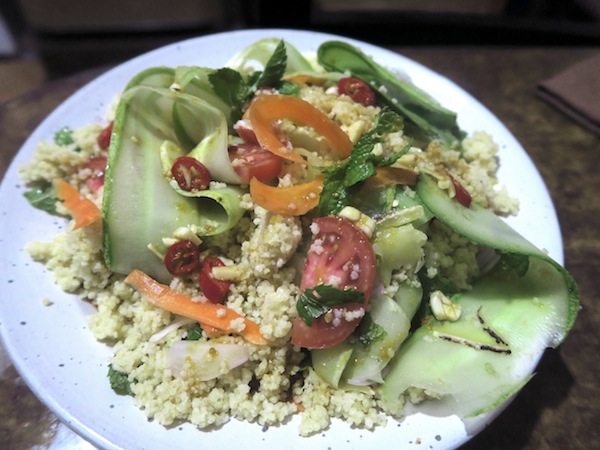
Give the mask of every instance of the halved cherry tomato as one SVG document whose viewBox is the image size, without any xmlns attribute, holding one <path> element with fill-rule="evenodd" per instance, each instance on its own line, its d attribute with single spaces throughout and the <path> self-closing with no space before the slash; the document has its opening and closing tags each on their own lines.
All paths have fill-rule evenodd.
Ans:
<svg viewBox="0 0 600 450">
<path fill-rule="evenodd" d="M 88 169 L 92 170 L 92 176 L 86 180 L 86 184 L 92 192 L 97 192 L 104 184 L 104 180 L 105 172 L 107 164 L 107 156 L 96 156 L 98 157 L 93 157 L 84 163 L 82 167 Z"/>
<path fill-rule="evenodd" d="M 216 279 L 212 274 L 213 267 L 218 267 L 226 265 L 218 257 L 207 257 L 203 261 L 199 277 L 199 287 L 203 294 L 213 303 L 220 303 L 222 302 L 230 287 L 231 283 L 230 281 Z"/>
<path fill-rule="evenodd" d="M 169 247 L 165 256 L 164 260 L 166 268 L 173 275 L 178 276 L 193 272 L 199 265 L 199 250 L 197 245 L 190 240 L 180 240 Z"/>
<path fill-rule="evenodd" d="M 245 119 L 241 119 L 236 122 L 233 126 L 234 129 L 240 138 L 245 142 L 251 144 L 258 144 L 258 141 L 249 121 Z"/>
<path fill-rule="evenodd" d="M 189 191 L 198 191 L 207 189 L 209 187 L 210 179 L 210 174 L 206 166 L 196 159 L 188 156 L 181 156 L 175 160 L 171 170 L 171 173 L 177 183 L 182 190 Z"/>
<path fill-rule="evenodd" d="M 97 138 L 97 142 L 99 146 L 102 150 L 105 150 L 109 148 L 113 127 L 113 122 L 110 122 L 100 133 Z"/>
<path fill-rule="evenodd" d="M 366 106 L 374 106 L 376 103 L 376 99 L 375 94 L 367 83 L 360 79 L 352 77 L 346 77 L 348 78 L 343 78 L 338 81 L 338 93 L 342 95 L 347 95 L 351 97 L 354 102 L 362 104 Z"/>
<path fill-rule="evenodd" d="M 470 194 L 464 186 L 450 174 L 448 175 L 453 185 L 455 192 L 455 198 L 463 207 L 469 208 L 472 201 L 472 198 Z"/>
<path fill-rule="evenodd" d="M 348 338 L 358 325 L 361 319 L 360 310 L 366 311 L 375 280 L 376 268 L 376 259 L 375 254 L 367 236 L 349 221 L 339 217 L 320 217 L 313 220 L 313 227 L 319 228 L 314 234 L 304 267 L 300 288 L 304 290 L 321 284 L 332 285 L 340 289 L 357 289 L 365 294 L 364 304 L 349 303 L 334 307 L 325 314 L 314 320 L 312 325 L 308 326 L 300 317 L 293 319 L 292 344 L 307 348 L 324 348 L 336 345 Z M 357 314 L 358 317 L 347 319 L 348 314 Z M 342 316 L 337 320 L 331 320 L 336 316 Z"/>
<path fill-rule="evenodd" d="M 244 183 L 248 184 L 253 177 L 262 182 L 266 182 L 275 179 L 280 172 L 282 165 L 282 158 L 261 147 L 257 144 L 246 143 L 231 145 L 228 148 L 230 160 L 235 171 L 240 177 Z"/>
</svg>

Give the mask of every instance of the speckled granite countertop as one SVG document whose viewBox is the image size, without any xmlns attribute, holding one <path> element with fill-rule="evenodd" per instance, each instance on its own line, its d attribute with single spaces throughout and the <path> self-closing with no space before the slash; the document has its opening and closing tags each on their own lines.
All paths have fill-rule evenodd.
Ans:
<svg viewBox="0 0 600 450">
<path fill-rule="evenodd" d="M 488 428 L 466 445 L 465 449 L 582 449 L 600 448 L 600 360 L 597 356 L 600 349 L 600 309 L 594 303 L 600 296 L 600 288 L 596 279 L 600 271 L 600 175 L 600 138 L 589 132 L 537 97 L 535 91 L 538 82 L 589 56 L 600 53 L 600 48 L 568 48 L 396 47 L 392 49 L 421 63 L 451 79 L 475 97 L 499 117 L 525 148 L 544 178 L 555 204 L 563 232 L 566 265 L 579 283 L 583 310 L 566 342 L 559 349 L 546 352 L 540 364 L 538 373 L 513 402 Z M 57 422 L 29 391 L 2 352 L 0 390 L 0 448 L 12 449 L 43 448 L 92 448 Z M 98 73 L 94 71 L 50 83 L 42 88 L 0 106 L 0 174 L 6 170 L 13 155 L 38 123 L 67 96 Z"/>
</svg>

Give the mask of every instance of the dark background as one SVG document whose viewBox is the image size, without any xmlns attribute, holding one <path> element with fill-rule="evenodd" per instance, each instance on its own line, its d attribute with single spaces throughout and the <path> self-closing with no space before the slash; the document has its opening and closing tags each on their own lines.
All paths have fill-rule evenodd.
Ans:
<svg viewBox="0 0 600 450">
<path fill-rule="evenodd" d="M 190 37 L 232 29 L 270 27 L 310 29 L 340 34 L 382 45 L 491 45 L 588 46 L 600 44 L 600 0 L 376 0 L 364 1 L 318 0 L 307 1 L 241 0 L 220 1 L 216 0 L 118 0 L 91 1 L 84 0 L 1 0 L 0 12 L 14 42 L 13 48 L 0 57 L 0 62 L 12 59 L 35 59 L 41 63 L 49 80 L 90 68 L 117 63 L 157 47 Z"/>
</svg>

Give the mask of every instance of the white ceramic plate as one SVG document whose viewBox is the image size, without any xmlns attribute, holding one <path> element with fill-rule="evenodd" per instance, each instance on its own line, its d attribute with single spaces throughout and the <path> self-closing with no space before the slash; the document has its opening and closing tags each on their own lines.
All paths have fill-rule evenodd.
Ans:
<svg viewBox="0 0 600 450">
<path fill-rule="evenodd" d="M 388 425 L 373 432 L 353 428 L 336 420 L 328 430 L 308 439 L 297 437 L 298 416 L 282 426 L 263 431 L 259 425 L 233 421 L 215 431 L 200 431 L 188 424 L 167 429 L 147 420 L 143 412 L 136 408 L 131 397 L 116 396 L 111 390 L 106 376 L 111 350 L 94 339 L 87 328 L 87 317 L 94 312 L 91 307 L 75 297 L 66 294 L 53 284 L 52 277 L 41 265 L 33 262 L 23 249 L 26 242 L 33 240 L 49 240 L 66 225 L 63 221 L 30 207 L 22 195 L 24 188 L 17 174 L 17 167 L 29 160 L 38 141 L 52 139 L 55 131 L 66 125 L 77 128 L 93 121 L 103 121 L 108 105 L 132 76 L 147 67 L 159 65 L 197 65 L 221 67 L 239 50 L 262 37 L 281 37 L 301 50 L 315 52 L 321 42 L 332 39 L 344 39 L 360 47 L 381 64 L 406 72 L 416 84 L 424 88 L 446 107 L 458 112 L 460 126 L 467 131 L 487 130 L 500 146 L 501 167 L 499 176 L 511 193 L 520 197 L 521 213 L 508 221 L 519 231 L 561 263 L 563 257 L 560 230 L 552 203 L 542 179 L 522 147 L 496 117 L 477 101 L 449 80 L 402 56 L 368 44 L 321 33 L 283 30 L 253 30 L 217 34 L 184 41 L 145 54 L 119 66 L 90 83 L 68 99 L 49 116 L 29 138 L 12 163 L 0 187 L 0 258 L 2 293 L 0 305 L 1 334 L 6 348 L 16 367 L 36 394 L 70 427 L 99 447 L 112 449 L 217 448 L 232 448 L 243 442 L 244 448 L 298 448 L 305 445 L 315 449 L 384 448 L 392 443 L 395 447 L 424 449 L 457 447 L 471 436 L 458 418 L 412 413 L 399 423 L 389 419 Z M 474 434 L 487 425 L 500 409 L 475 421 L 469 431 Z M 44 306 L 44 299 L 52 300 L 53 306 Z M 543 233 L 538 227 L 544 223 Z"/>
</svg>

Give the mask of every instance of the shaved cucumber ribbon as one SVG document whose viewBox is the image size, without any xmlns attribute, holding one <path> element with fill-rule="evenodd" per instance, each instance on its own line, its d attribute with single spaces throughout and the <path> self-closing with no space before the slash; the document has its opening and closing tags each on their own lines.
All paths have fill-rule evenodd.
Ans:
<svg viewBox="0 0 600 450">
<path fill-rule="evenodd" d="M 263 69 L 271 57 L 280 41 L 278 38 L 265 38 L 251 44 L 242 50 L 227 62 L 226 66 L 241 72 L 248 73 Z M 287 63 L 284 75 L 289 75 L 298 72 L 314 72 L 315 68 L 302 54 L 299 50 L 289 43 L 284 41 L 287 58 Z"/>
<path fill-rule="evenodd" d="M 173 118 L 172 123 L 177 136 L 177 140 L 179 147 L 188 151 L 187 155 L 196 158 L 208 168 L 212 179 L 231 184 L 241 184 L 242 180 L 235 171 L 229 158 L 228 150 L 228 122 L 231 112 L 231 108 L 215 94 L 208 78 L 209 74 L 214 72 L 214 69 L 195 66 L 182 66 L 175 68 L 161 66 L 146 69 L 135 75 L 126 86 L 126 91 L 134 87 L 143 86 L 162 89 L 177 94 L 193 96 L 201 101 L 194 104 L 193 111 L 188 110 L 190 104 L 183 102 L 174 104 L 172 112 Z"/>
<path fill-rule="evenodd" d="M 205 236 L 216 235 L 228 230 L 237 224 L 242 217 L 245 211 L 240 205 L 241 198 L 245 191 L 238 187 L 217 183 L 217 187 L 198 191 L 186 191 L 180 188 L 175 180 L 171 179 L 169 183 L 176 192 L 183 196 L 197 199 L 197 205 L 202 217 L 201 223 L 197 224 L 198 234 Z M 168 173 L 178 157 L 186 155 L 192 156 L 193 152 L 187 153 L 171 141 L 164 141 L 160 149 L 160 154 L 163 170 Z M 201 143 L 199 147 L 206 143 Z"/>
<path fill-rule="evenodd" d="M 492 212 L 475 204 L 466 209 L 440 189 L 432 177 L 421 175 L 416 191 L 424 204 L 437 218 L 459 234 L 475 242 L 502 252 L 529 256 L 529 268 L 524 276 L 497 267 L 475 283 L 472 290 L 455 296 L 453 300 L 461 306 L 461 318 L 455 322 L 440 322 L 430 317 L 407 339 L 389 366 L 382 389 L 382 399 L 390 410 L 397 410 L 403 402 L 403 394 L 410 388 L 421 389 L 442 399 L 435 401 L 438 413 L 456 414 L 463 418 L 475 417 L 498 407 L 522 388 L 530 378 L 532 368 L 545 348 L 559 345 L 571 329 L 579 308 L 577 285 L 570 274 L 559 264 L 520 235 Z"/>
<path fill-rule="evenodd" d="M 373 326 L 378 328 L 381 332 L 376 338 L 364 343 L 359 339 L 354 342 L 344 342 L 332 348 L 311 350 L 311 354 L 314 370 L 332 386 L 338 387 L 341 382 L 351 385 L 364 386 L 383 383 L 383 371 L 409 334 L 411 322 L 421 302 L 422 289 L 405 283 L 400 284 L 397 291 L 392 295 L 385 292 L 384 286 L 389 286 L 393 270 L 402 268 L 416 270 L 423 256 L 422 248 L 426 240 L 425 234 L 414 228 L 412 224 L 399 221 L 400 226 L 386 226 L 376 231 L 373 246 L 378 258 L 378 278 L 383 285 L 376 289 L 371 300 L 368 313 Z"/>
<path fill-rule="evenodd" d="M 138 85 L 127 90 L 122 95 L 116 112 L 109 152 L 102 207 L 103 213 L 104 255 L 107 266 L 114 272 L 127 274 L 134 269 L 138 269 L 161 281 L 167 281 L 172 278 L 165 268 L 163 261 L 150 252 L 148 245 L 165 250 L 161 239 L 171 237 L 177 228 L 200 222 L 202 218 L 193 199 L 183 197 L 172 189 L 164 175 L 160 157 L 160 145 L 166 140 L 176 141 L 171 112 L 174 103 L 179 96 L 164 89 Z M 182 101 L 196 101 L 192 96 Z"/>
<path fill-rule="evenodd" d="M 229 123 L 231 112 L 231 107 L 218 96 L 214 92 L 212 85 L 209 80 L 209 75 L 217 71 L 215 69 L 196 66 L 180 66 L 175 69 L 174 76 L 174 88 L 180 87 L 186 93 L 202 99 L 214 107 L 221 111 Z"/>
<path fill-rule="evenodd" d="M 163 166 L 161 150 L 165 142 L 173 142 L 176 147 L 183 148 L 182 135 L 199 140 L 200 153 L 222 138 L 199 126 L 195 135 L 186 126 L 194 122 L 203 123 L 209 110 L 222 119 L 218 124 L 225 121 L 223 114 L 200 98 L 168 89 L 138 85 L 128 89 L 122 95 L 117 109 L 110 149 L 103 202 L 105 260 L 109 268 L 114 272 L 126 274 L 135 269 L 142 270 L 157 279 L 166 282 L 172 278 L 165 268 L 163 261 L 150 253 L 149 245 L 159 252 L 167 251 L 162 238 L 170 238 L 177 228 L 193 225 L 205 235 L 217 234 L 233 227 L 244 213 L 240 206 L 241 192 L 236 188 L 221 189 L 202 194 L 199 198 L 186 196 L 172 188 Z M 218 145 L 227 146 L 222 140 Z"/>
</svg>

